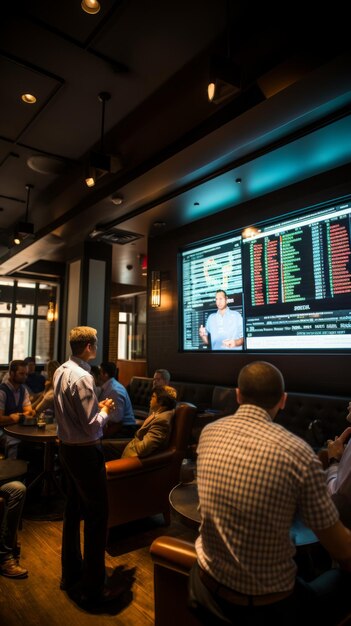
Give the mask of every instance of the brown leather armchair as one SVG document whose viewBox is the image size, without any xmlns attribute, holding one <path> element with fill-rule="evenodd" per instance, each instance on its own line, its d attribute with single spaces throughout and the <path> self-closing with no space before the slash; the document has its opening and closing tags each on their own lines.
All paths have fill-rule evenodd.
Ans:
<svg viewBox="0 0 351 626">
<path fill-rule="evenodd" d="M 186 626 L 200 626 L 201 622 L 192 614 L 187 605 L 188 589 L 188 578 L 191 567 L 196 560 L 196 554 L 194 544 L 181 539 L 166 536 L 162 536 L 153 541 L 150 548 L 150 552 L 154 565 L 154 594 L 155 616 L 155 626 L 179 626 L 179 624 L 186 624 Z"/>
<path fill-rule="evenodd" d="M 167 449 L 145 458 L 134 457 L 110 461 L 106 462 L 107 482 L 109 505 L 109 513 L 108 528 L 134 520 L 162 513 L 166 524 L 170 525 L 170 517 L 169 492 L 179 481 L 181 465 L 186 453 L 194 418 L 197 410 L 195 406 L 189 403 L 181 403 L 176 406 L 173 422 L 171 438 Z"/>
</svg>

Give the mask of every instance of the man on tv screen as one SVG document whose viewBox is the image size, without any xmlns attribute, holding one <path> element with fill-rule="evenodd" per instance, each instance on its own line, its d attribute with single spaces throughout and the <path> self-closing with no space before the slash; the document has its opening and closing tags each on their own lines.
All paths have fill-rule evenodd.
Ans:
<svg viewBox="0 0 351 626">
<path fill-rule="evenodd" d="M 237 350 L 242 349 L 243 343 L 243 320 L 241 314 L 237 311 L 230 310 L 228 306 L 228 296 L 224 290 L 220 289 L 216 291 L 216 300 L 217 312 L 209 315 L 206 322 L 205 326 L 201 325 L 199 329 L 199 334 L 204 344 L 209 345 L 209 337 L 212 350 Z"/>
</svg>

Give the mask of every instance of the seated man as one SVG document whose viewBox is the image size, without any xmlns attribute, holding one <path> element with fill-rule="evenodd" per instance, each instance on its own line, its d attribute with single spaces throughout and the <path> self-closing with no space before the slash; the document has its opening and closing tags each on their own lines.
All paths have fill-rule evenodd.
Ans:
<svg viewBox="0 0 351 626">
<path fill-rule="evenodd" d="M 147 457 L 165 448 L 169 441 L 171 433 L 172 421 L 176 404 L 176 390 L 170 386 L 156 387 L 152 393 L 150 404 L 150 413 L 139 430 L 136 433 L 134 438 L 126 445 L 122 442 L 114 443 L 110 442 L 108 446 L 103 446 L 106 460 L 138 456 L 139 457 Z"/>
<path fill-rule="evenodd" d="M 2 426 L 19 423 L 21 413 L 28 417 L 34 416 L 35 412 L 32 408 L 28 390 L 24 384 L 27 374 L 27 368 L 24 361 L 20 360 L 13 360 L 10 364 L 9 371 L 9 375 L 6 381 L 0 384 L 0 443 L 4 446 L 6 458 L 17 458 L 17 453 L 19 440 L 4 433 Z"/>
<path fill-rule="evenodd" d="M 26 486 L 21 482 L 17 481 L 13 481 L 0 486 L 0 495 L 5 501 L 5 513 L 0 530 L 0 574 L 6 577 L 13 578 L 26 578 L 28 575 L 28 571 L 20 566 L 18 561 L 19 557 L 19 551 L 17 539 L 18 529 L 23 507 L 26 491 Z"/>
<path fill-rule="evenodd" d="M 25 357 L 24 362 L 27 367 L 27 376 L 25 382 L 25 384 L 29 390 L 31 400 L 35 399 L 45 388 L 45 380 L 44 376 L 35 370 L 36 364 L 34 357 Z"/>
<path fill-rule="evenodd" d="M 342 434 L 333 441 L 329 440 L 327 444 L 327 450 L 322 450 L 319 456 L 326 470 L 326 475 L 328 490 L 339 512 L 341 521 L 351 530 L 351 432 L 351 426 L 344 430 Z"/>
<path fill-rule="evenodd" d="M 153 389 L 157 387 L 165 386 L 169 386 L 171 377 L 169 371 L 165 369 L 156 369 L 153 376 L 153 386 L 152 384 Z"/>
<path fill-rule="evenodd" d="M 136 422 L 128 393 L 125 387 L 116 380 L 116 365 L 112 362 L 103 362 L 100 367 L 100 380 L 102 384 L 99 400 L 100 401 L 110 398 L 114 401 L 115 409 L 110 412 L 108 420 L 104 428 L 104 438 L 112 438 L 117 436 L 128 437 L 133 437 L 136 429 Z"/>
<path fill-rule="evenodd" d="M 200 534 L 196 541 L 197 562 L 192 569 L 189 580 L 189 605 L 204 624 L 233 624 L 283 626 L 295 626 L 299 624 L 335 624 L 349 612 L 349 594 L 351 565 L 351 532 L 340 522 L 337 510 L 328 493 L 323 471 L 316 455 L 307 443 L 274 422 L 279 410 L 284 408 L 286 398 L 283 376 L 275 366 L 263 361 L 250 363 L 242 368 L 238 377 L 237 399 L 240 406 L 236 413 L 205 426 L 201 434 L 197 451 L 197 480 L 201 519 Z M 290 530 L 296 514 L 315 534 L 334 560 L 340 562 L 340 568 L 332 569 L 313 580 L 307 582 L 298 578 Z"/>
</svg>

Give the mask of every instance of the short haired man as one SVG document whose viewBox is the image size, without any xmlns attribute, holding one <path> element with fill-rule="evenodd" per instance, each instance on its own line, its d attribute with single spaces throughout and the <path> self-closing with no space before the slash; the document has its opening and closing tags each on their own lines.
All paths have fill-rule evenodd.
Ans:
<svg viewBox="0 0 351 626">
<path fill-rule="evenodd" d="M 28 391 L 24 383 L 27 375 L 27 366 L 23 360 L 14 360 L 10 363 L 9 372 L 6 382 L 0 383 L 0 445 L 3 444 L 5 451 L 5 457 L 14 459 L 17 458 L 19 440 L 13 437 L 6 435 L 1 427 L 4 426 L 18 423 L 22 414 L 28 417 L 34 416 L 35 412 L 32 407 Z"/>
<path fill-rule="evenodd" d="M 153 376 L 153 381 L 152 386 L 153 388 L 162 386 L 169 385 L 171 377 L 170 372 L 166 369 L 156 369 Z"/>
<path fill-rule="evenodd" d="M 123 385 L 115 379 L 117 370 L 115 363 L 111 362 L 102 362 L 100 368 L 100 380 L 102 384 L 99 400 L 103 400 L 109 397 L 114 401 L 115 409 L 110 412 L 108 421 L 104 428 L 104 437 L 109 438 L 117 436 L 130 437 L 134 436 L 136 428 L 136 421 L 134 415 L 130 398 L 126 389 Z"/>
<path fill-rule="evenodd" d="M 164 449 L 168 444 L 171 434 L 174 411 L 176 404 L 177 392 L 173 387 L 167 386 L 157 387 L 152 390 L 150 402 L 150 411 L 148 416 L 130 441 L 124 443 L 122 440 L 112 441 L 107 445 L 104 446 L 104 453 L 107 461 L 121 458 L 136 457 L 144 458 L 152 455 Z"/>
<path fill-rule="evenodd" d="M 197 562 L 191 572 L 189 584 L 189 605 L 199 614 L 206 624 L 233 624 L 285 626 L 315 622 L 333 624 L 349 610 L 349 598 L 345 589 L 350 583 L 350 574 L 332 569 L 308 584 L 297 578 L 293 546 L 289 533 L 296 513 L 312 529 L 334 560 L 338 560 L 347 571 L 351 572 L 351 532 L 340 523 L 336 508 L 328 493 L 323 470 L 317 456 L 307 443 L 274 422 L 277 412 L 285 406 L 284 380 L 279 370 L 269 363 L 257 361 L 247 365 L 239 372 L 237 398 L 240 407 L 236 413 L 206 426 L 201 434 L 197 451 L 197 477 L 201 517 L 200 535 L 196 542 Z M 328 615 L 330 621 L 322 621 Z"/>
<path fill-rule="evenodd" d="M 209 345 L 209 334 L 211 341 L 211 350 L 225 350 L 227 349 L 236 350 L 242 349 L 243 343 L 243 320 L 241 314 L 237 311 L 230 310 L 228 306 L 228 297 L 226 292 L 219 288 L 216 292 L 216 300 L 217 312 L 209 315 L 205 326 L 201 325 L 199 329 L 199 335 L 205 345 Z"/>
<path fill-rule="evenodd" d="M 97 332 L 94 328 L 83 326 L 72 328 L 69 337 L 72 355 L 54 374 L 54 402 L 58 436 L 60 441 L 59 456 L 66 480 L 66 499 L 63 525 L 62 548 L 62 575 L 61 588 L 70 591 L 73 598 L 79 602 L 95 604 L 115 600 L 120 591 L 105 585 L 105 548 L 107 532 L 108 508 L 105 463 L 101 443 L 103 428 L 114 406 L 113 399 L 107 398 L 98 404 L 95 390 L 95 386 L 88 362 L 96 358 L 97 346 Z M 80 542 L 80 524 L 81 516 L 84 520 L 84 553 L 82 557 Z"/>
<path fill-rule="evenodd" d="M 25 383 L 28 388 L 31 395 L 36 399 L 37 395 L 43 391 L 45 387 L 45 380 L 44 376 L 35 370 L 36 366 L 36 362 L 35 357 L 27 357 L 23 360 L 27 367 L 27 375 Z"/>
<path fill-rule="evenodd" d="M 26 578 L 29 572 L 19 564 L 19 551 L 17 539 L 17 535 L 22 513 L 26 492 L 26 487 L 21 481 L 12 481 L 7 483 L 0 485 L 0 497 L 4 498 L 5 502 L 5 514 L 0 529 L 0 574 L 6 577 L 16 579 Z"/>
</svg>

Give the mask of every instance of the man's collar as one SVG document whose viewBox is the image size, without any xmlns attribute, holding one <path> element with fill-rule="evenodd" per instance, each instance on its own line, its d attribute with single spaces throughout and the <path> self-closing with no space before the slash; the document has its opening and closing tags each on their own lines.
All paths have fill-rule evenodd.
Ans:
<svg viewBox="0 0 351 626">
<path fill-rule="evenodd" d="M 91 371 L 91 367 L 89 363 L 79 357 L 71 355 L 69 359 L 73 361 L 81 367 L 89 372 Z"/>
</svg>

